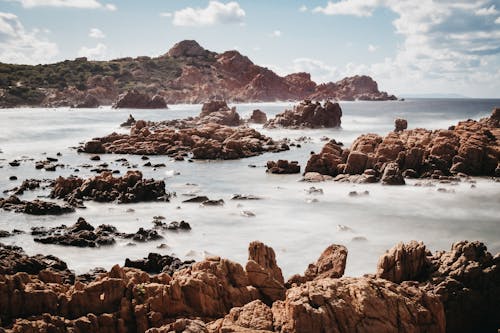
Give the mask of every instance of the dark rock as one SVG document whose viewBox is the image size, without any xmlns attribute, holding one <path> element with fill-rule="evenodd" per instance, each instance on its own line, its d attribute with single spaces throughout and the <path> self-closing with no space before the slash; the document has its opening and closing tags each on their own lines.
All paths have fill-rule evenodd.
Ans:
<svg viewBox="0 0 500 333">
<path fill-rule="evenodd" d="M 267 168 L 266 172 L 272 173 L 275 174 L 293 174 L 300 173 L 300 166 L 297 161 L 292 161 L 290 162 L 286 160 L 278 160 L 277 162 L 273 161 L 268 161 L 267 164 Z"/>
<path fill-rule="evenodd" d="M 194 260 L 188 261 L 182 261 L 178 258 L 171 256 L 165 255 L 165 256 L 155 253 L 149 253 L 147 258 L 140 259 L 136 260 L 131 260 L 127 258 L 125 261 L 125 267 L 131 267 L 140 269 L 151 274 L 158 274 L 164 272 L 172 276 L 174 272 L 181 269 L 189 267 L 194 263 Z"/>
</svg>

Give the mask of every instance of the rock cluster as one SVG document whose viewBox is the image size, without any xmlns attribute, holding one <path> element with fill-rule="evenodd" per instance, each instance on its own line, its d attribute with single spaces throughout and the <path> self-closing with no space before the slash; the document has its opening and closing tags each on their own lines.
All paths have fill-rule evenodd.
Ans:
<svg viewBox="0 0 500 333">
<path fill-rule="evenodd" d="M 444 332 L 495 331 L 500 325 L 498 297 L 500 285 L 500 253 L 493 257 L 482 243 L 462 241 L 453 245 L 451 251 L 431 255 L 422 243 L 399 244 L 380 259 L 377 274 L 356 278 L 342 277 L 347 253 L 344 246 L 332 245 L 326 249 L 315 264 L 309 266 L 304 276 L 285 284 L 273 250 L 260 242 L 252 242 L 249 247 L 249 258 L 245 269 L 237 263 L 217 257 L 210 257 L 199 263 L 183 262 L 171 257 L 151 253 L 147 258 L 137 261 L 127 260 L 127 265 L 141 268 L 114 266 L 109 272 L 87 275 L 90 280 L 73 282 L 65 264 L 52 257 L 27 257 L 20 248 L 0 245 L 0 316 L 3 332 L 73 331 L 80 332 L 202 332 L 211 333 L 234 332 L 318 333 L 325 332 Z M 162 274 L 149 275 L 142 269 Z"/>
<path fill-rule="evenodd" d="M 308 161 L 305 172 L 314 172 L 335 177 L 339 181 L 347 178 L 341 174 L 356 175 L 348 179 L 361 182 L 371 182 L 381 180 L 387 184 L 404 184 L 403 174 L 413 177 L 429 177 L 438 178 L 458 174 L 464 174 L 478 176 L 500 176 L 500 128 L 498 120 L 498 113 L 494 111 L 490 117 L 476 121 L 472 120 L 462 121 L 446 130 L 432 130 L 418 129 L 390 132 L 385 138 L 375 134 L 366 134 L 359 137 L 355 140 L 350 149 L 344 149 L 335 141 L 328 142 L 319 154 L 313 154 Z"/>
<path fill-rule="evenodd" d="M 291 109 L 279 114 L 274 118 L 266 122 L 264 126 L 270 128 L 278 127 L 293 128 L 319 128 L 340 127 L 341 121 L 342 111 L 339 104 L 326 101 L 323 106 L 318 102 L 314 103 L 309 100 L 305 100 Z"/>
<path fill-rule="evenodd" d="M 262 111 L 258 109 L 254 110 L 253 110 L 249 120 L 249 122 L 259 124 L 265 124 L 267 121 L 267 114 Z"/>
<path fill-rule="evenodd" d="M 193 159 L 235 159 L 255 156 L 265 152 L 276 152 L 290 149 L 284 142 L 277 142 L 253 129 L 246 127 L 232 127 L 211 123 L 201 125 L 197 127 L 177 130 L 170 128 L 159 128 L 155 130 L 150 130 L 144 121 L 138 121 L 131 129 L 130 135 L 113 133 L 105 137 L 92 139 L 85 144 L 83 151 L 89 153 L 114 153 L 148 155 L 166 155 L 181 159 L 191 154 Z"/>
<path fill-rule="evenodd" d="M 47 201 L 40 200 L 36 199 L 32 201 L 22 200 L 17 197 L 18 196 L 13 195 L 7 198 L 0 198 L 0 208 L 9 211 L 13 211 L 19 213 L 23 213 L 31 215 L 57 215 L 74 212 L 76 210 L 72 207 L 67 205 L 60 205 L 56 203 Z"/>
<path fill-rule="evenodd" d="M 143 179 L 141 171 L 128 171 L 123 177 L 113 177 L 112 172 L 104 172 L 94 177 L 86 179 L 75 177 L 59 177 L 55 180 L 53 188 L 51 192 L 51 197 L 62 199 L 75 206 L 81 206 L 84 200 L 92 200 L 100 202 L 106 202 L 117 201 L 120 203 L 126 203 L 161 200 L 168 201 L 171 195 L 165 191 L 165 181 L 157 181 L 153 179 Z"/>
<path fill-rule="evenodd" d="M 288 160 L 279 160 L 277 161 L 268 161 L 266 167 L 267 165 L 267 170 L 265 171 L 271 173 L 276 174 L 293 174 L 300 173 L 300 166 L 297 161 L 293 161 L 289 162 Z"/>
<path fill-rule="evenodd" d="M 123 108 L 146 109 L 167 109 L 167 104 L 165 100 L 162 96 L 158 95 L 151 97 L 134 89 L 126 92 L 118 96 L 118 98 L 113 105 L 113 108 Z"/>
</svg>

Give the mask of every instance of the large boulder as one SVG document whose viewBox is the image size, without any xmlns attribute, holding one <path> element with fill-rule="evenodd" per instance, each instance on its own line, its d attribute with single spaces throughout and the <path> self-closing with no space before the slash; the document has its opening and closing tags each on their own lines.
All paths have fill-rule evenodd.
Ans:
<svg viewBox="0 0 500 333">
<path fill-rule="evenodd" d="M 341 121 L 342 111 L 339 104 L 326 101 L 323 106 L 318 102 L 314 103 L 309 100 L 305 100 L 293 108 L 293 110 L 287 110 L 284 112 L 279 114 L 274 118 L 268 121 L 264 126 L 271 128 L 275 127 L 296 128 L 321 128 L 340 127 Z"/>
<path fill-rule="evenodd" d="M 183 57 L 202 57 L 206 56 L 210 53 L 202 47 L 194 40 L 184 40 L 177 43 L 168 51 L 167 55 L 174 58 Z"/>
<path fill-rule="evenodd" d="M 377 268 L 377 277 L 386 279 L 396 283 L 400 283 L 403 281 L 420 281 L 428 277 L 430 263 L 425 245 L 421 242 L 412 241 L 406 244 L 402 243 L 398 244 L 387 252 L 387 253 L 380 257 Z"/>
<path fill-rule="evenodd" d="M 254 110 L 253 110 L 249 120 L 250 122 L 258 124 L 263 124 L 267 122 L 267 114 L 262 111 L 258 109 Z"/>
</svg>

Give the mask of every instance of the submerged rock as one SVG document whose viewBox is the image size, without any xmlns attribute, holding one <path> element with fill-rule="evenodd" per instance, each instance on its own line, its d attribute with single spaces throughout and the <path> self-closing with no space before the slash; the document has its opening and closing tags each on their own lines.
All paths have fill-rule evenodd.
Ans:
<svg viewBox="0 0 500 333">
<path fill-rule="evenodd" d="M 19 213 L 23 213 L 31 215 L 59 215 L 73 212 L 76 210 L 72 207 L 67 205 L 59 205 L 53 202 L 44 201 L 36 199 L 32 201 L 26 201 L 19 199 L 17 196 L 13 195 L 9 197 L 4 199 L 0 197 L 0 208 L 9 211 L 13 211 Z"/>
</svg>

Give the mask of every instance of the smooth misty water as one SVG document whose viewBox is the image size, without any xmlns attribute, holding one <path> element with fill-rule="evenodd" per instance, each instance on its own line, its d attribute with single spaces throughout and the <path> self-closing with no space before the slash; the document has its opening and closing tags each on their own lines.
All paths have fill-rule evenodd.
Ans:
<svg viewBox="0 0 500 333">
<path fill-rule="evenodd" d="M 28 178 L 53 178 L 70 175 L 76 166 L 87 163 L 96 165 L 107 161 L 112 169 L 126 170 L 114 161 L 123 156 L 136 165 L 148 177 L 166 179 L 167 189 L 178 194 L 170 203 L 144 203 L 123 205 L 86 202 L 87 208 L 70 215 L 39 217 L 0 211 L 0 229 L 11 230 L 15 228 L 27 231 L 33 226 L 72 225 L 80 215 L 95 226 L 104 223 L 114 224 L 120 231 L 135 232 L 140 227 L 152 227 L 152 216 L 163 215 L 168 221 L 184 220 L 192 224 L 191 232 L 164 232 L 165 240 L 130 246 L 123 240 L 113 246 L 96 249 L 84 249 L 34 243 L 29 233 L 0 240 L 5 243 L 22 246 L 29 254 L 53 254 L 63 259 L 79 274 L 97 266 L 109 268 L 116 263 L 123 264 L 125 258 L 138 258 L 146 256 L 148 252 L 172 253 L 184 259 L 199 259 L 208 254 L 216 254 L 245 264 L 248 243 L 253 240 L 261 240 L 275 249 L 278 261 L 286 276 L 301 272 L 331 243 L 345 244 L 349 251 L 347 270 L 348 276 L 374 272 L 378 257 L 397 242 L 415 239 L 424 241 L 431 250 L 448 249 L 452 242 L 464 239 L 485 241 L 492 252 L 500 252 L 500 184 L 487 179 L 476 178 L 476 189 L 466 182 L 455 186 L 439 184 L 435 187 L 415 187 L 410 180 L 407 186 L 391 187 L 374 184 L 343 184 L 330 182 L 318 184 L 299 183 L 300 175 L 270 175 L 265 173 L 264 165 L 267 160 L 280 158 L 296 160 L 304 167 L 311 151 L 319 151 L 324 143 L 319 138 L 328 136 L 349 146 L 358 135 L 369 132 L 384 134 L 393 129 L 394 117 L 405 117 L 410 127 L 444 128 L 466 118 L 478 119 L 489 115 L 493 106 L 500 106 L 500 100 L 408 100 L 404 102 L 341 102 L 343 110 L 342 129 L 306 130 L 261 130 L 265 134 L 275 138 L 309 136 L 312 141 L 280 154 L 266 154 L 253 158 L 231 161 L 174 162 L 167 157 L 151 157 L 151 163 L 165 163 L 168 167 L 155 170 L 142 167 L 140 156 L 102 155 L 101 161 L 91 162 L 88 154 L 78 154 L 71 147 L 90 138 L 124 130 L 118 126 L 131 113 L 138 119 L 157 120 L 181 118 L 198 114 L 201 105 L 176 105 L 169 110 L 55 109 L 0 109 L 0 186 L 0 190 L 12 188 Z M 240 115 L 247 117 L 253 109 L 259 108 L 271 116 L 293 105 L 289 103 L 237 104 Z M 227 202 L 224 207 L 201 207 L 196 204 L 184 204 L 185 194 L 194 192 Z M 51 173 L 34 169 L 34 162 L 56 154 L 62 152 L 60 159 L 67 167 Z M 236 202 L 229 200 L 234 193 L 260 195 L 264 200 Z M 324 189 L 324 195 L 309 195 L 306 191 L 311 185 Z M 27 191 L 23 197 L 30 199 L 48 194 L 43 191 Z M 354 190 L 371 192 L 367 197 L 349 197 L 348 193 Z M 30 158 L 16 168 L 10 167 L 7 162 L 25 157 Z M 245 217 L 240 214 L 244 209 L 255 213 L 256 217 Z M 79 176 L 91 176 L 89 169 L 80 168 Z M 438 187 L 450 188 L 454 193 L 437 192 Z M 338 224 L 350 227 L 352 231 L 338 231 Z M 165 242 L 170 248 L 160 250 L 155 247 Z M 13 174 L 19 177 L 19 181 L 8 181 Z M 366 237 L 365 241 L 353 240 L 354 237 Z M 136 212 L 126 212 L 131 207 Z M 257 168 L 248 168 L 253 163 Z"/>
</svg>

